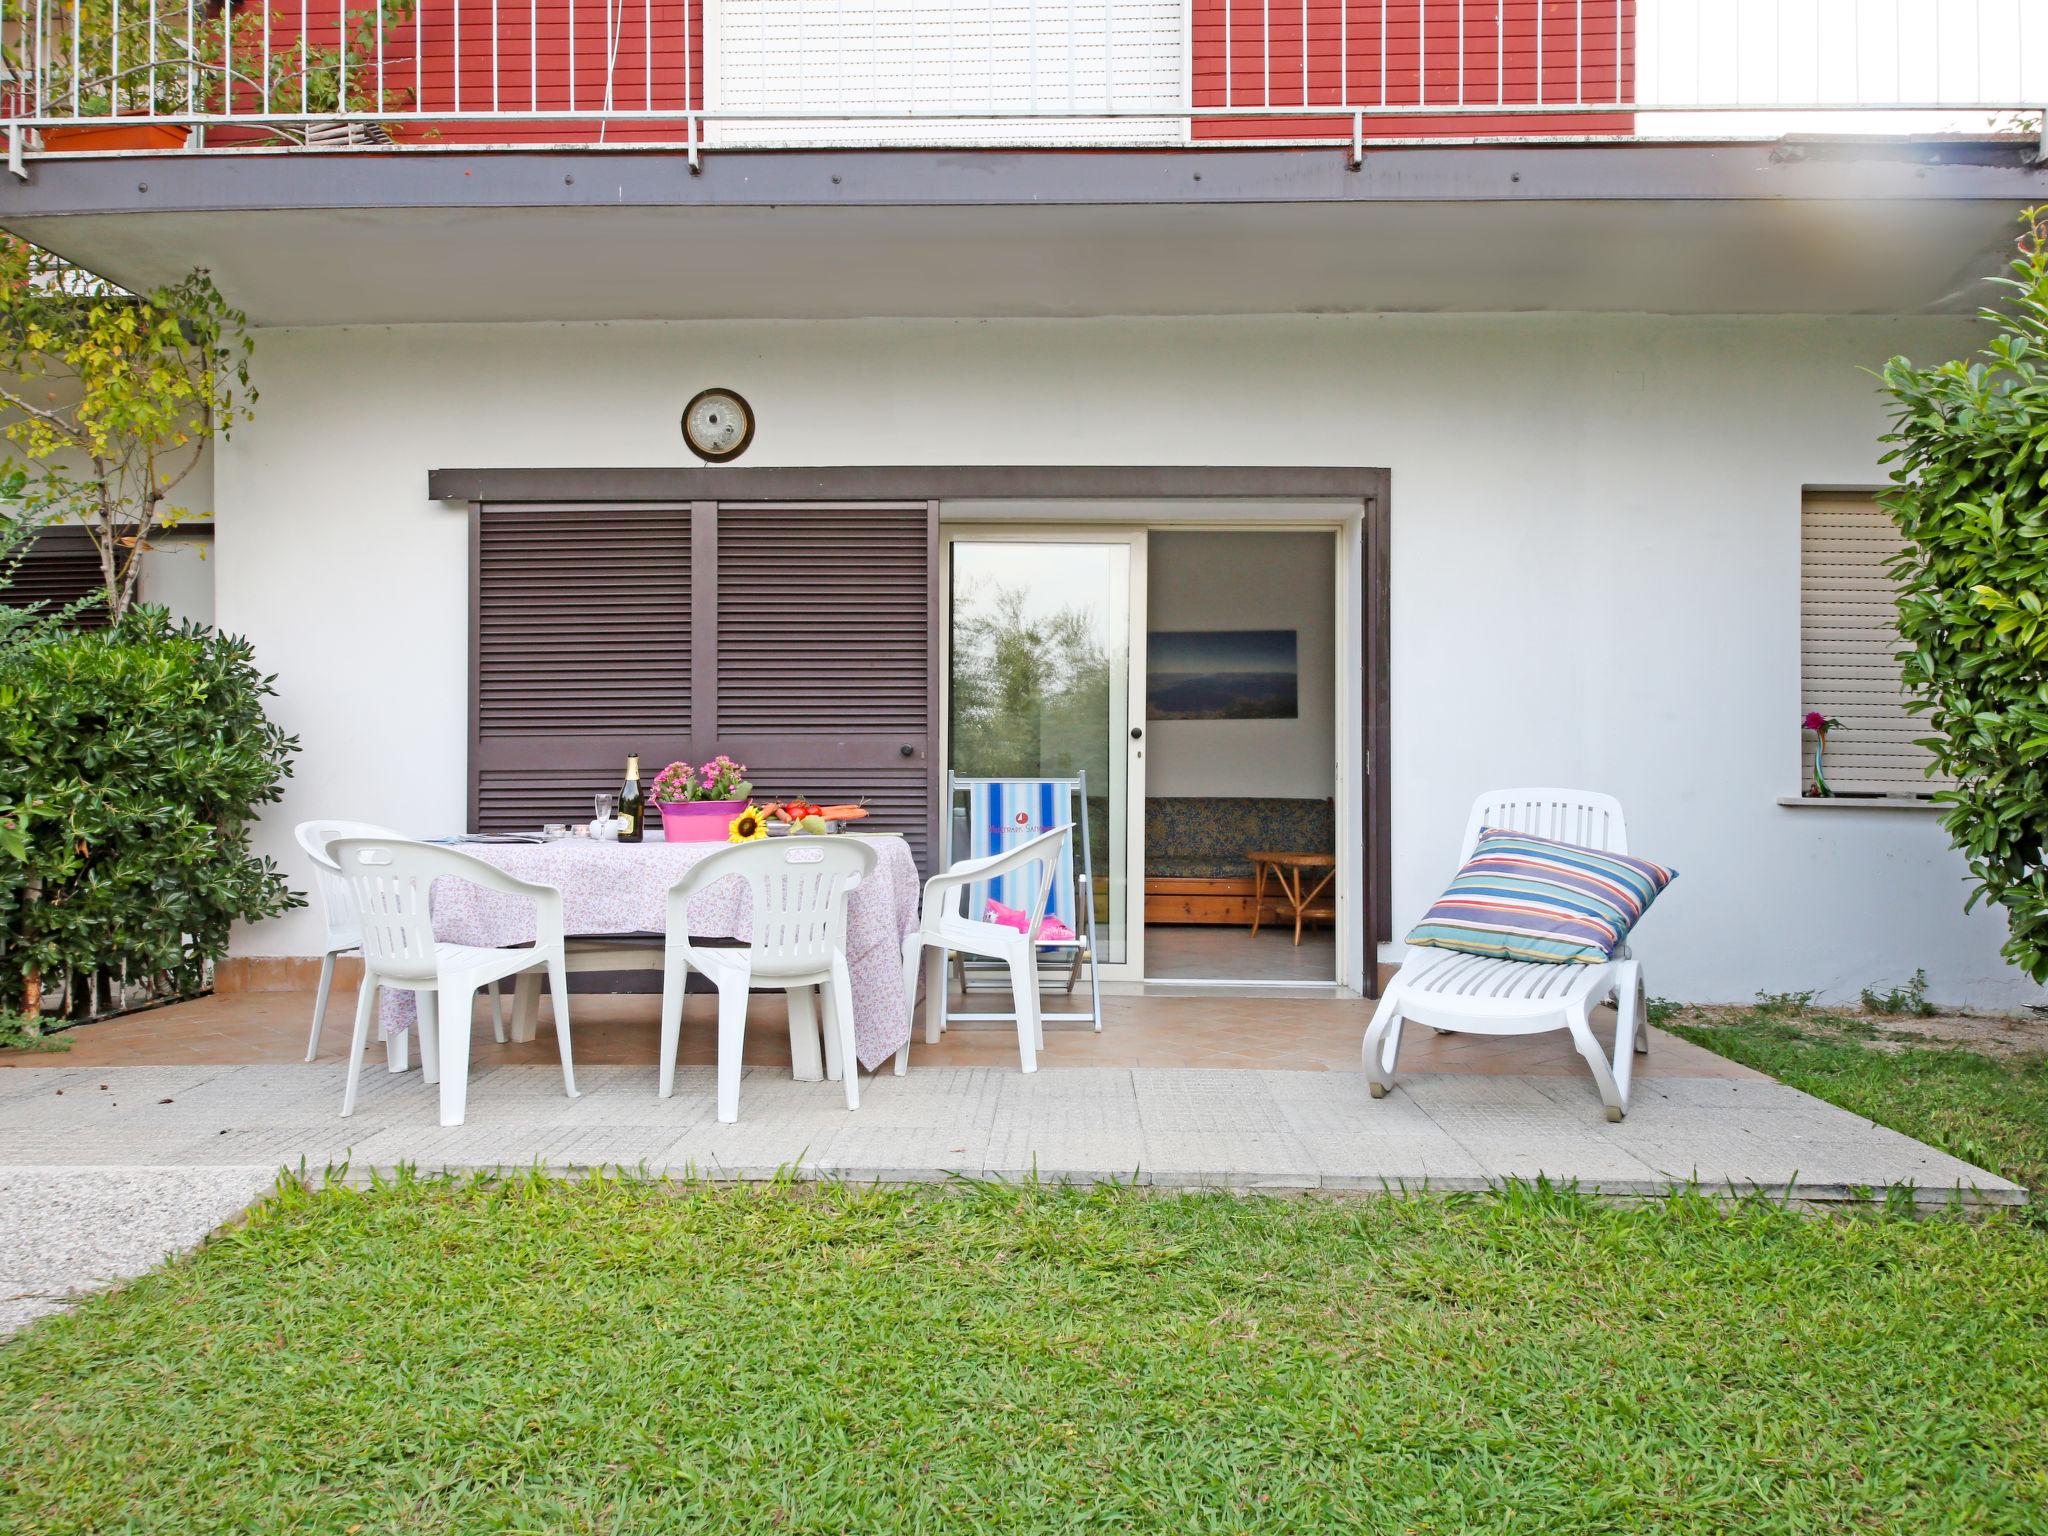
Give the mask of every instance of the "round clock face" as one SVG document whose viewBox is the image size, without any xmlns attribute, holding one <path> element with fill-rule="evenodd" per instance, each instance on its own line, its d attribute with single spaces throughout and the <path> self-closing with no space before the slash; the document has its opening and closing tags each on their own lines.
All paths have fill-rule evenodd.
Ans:
<svg viewBox="0 0 2048 1536">
<path fill-rule="evenodd" d="M 754 428 L 752 410 L 737 393 L 720 387 L 702 391 L 690 401 L 682 417 L 682 431 L 691 450 L 708 461 L 719 462 L 737 457 L 750 443 Z"/>
</svg>

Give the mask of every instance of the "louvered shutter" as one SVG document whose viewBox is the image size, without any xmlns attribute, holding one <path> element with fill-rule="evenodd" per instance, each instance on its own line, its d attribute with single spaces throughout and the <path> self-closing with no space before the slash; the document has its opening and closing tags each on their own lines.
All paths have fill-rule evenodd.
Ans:
<svg viewBox="0 0 2048 1536">
<path fill-rule="evenodd" d="M 481 830 L 534 830 L 546 822 L 590 819 L 593 792 L 617 786 L 629 753 L 640 753 L 646 777 L 689 746 L 692 725 L 691 508 L 687 506 L 492 505 L 478 509 L 474 525 L 472 825 Z"/>
<path fill-rule="evenodd" d="M 718 748 L 751 766 L 757 798 L 779 799 L 802 794 L 817 802 L 866 801 L 872 814 L 868 828 L 904 834 L 921 869 L 930 871 L 937 803 L 936 503 L 721 504 L 716 511 L 716 740 Z"/>
<path fill-rule="evenodd" d="M 1870 497 L 1858 495 L 1809 495 L 1802 510 L 1801 641 L 1802 711 L 1817 711 L 1842 722 L 1829 735 L 1824 764 L 1828 785 L 1838 793 L 1923 795 L 1949 782 L 1925 776 L 1930 754 L 1915 742 L 1931 733 L 1923 717 L 1907 713 L 1896 654 L 1903 647 L 1896 628 L 1895 585 L 1887 573 L 1888 561 L 1902 549 L 1903 539 L 1885 511 Z M 1811 737 L 1803 750 L 1805 783 L 1812 783 Z"/>
<path fill-rule="evenodd" d="M 904 834 L 921 868 L 930 869 L 937 804 L 936 503 L 724 504 L 686 505 L 484 505 L 475 512 L 471 825 L 483 830 L 530 830 L 550 820 L 588 820 L 593 792 L 614 786 L 629 752 L 640 753 L 645 781 L 677 757 L 699 764 L 721 750 L 752 768 L 756 798 L 866 802 L 872 829 Z"/>
<path fill-rule="evenodd" d="M 718 122 L 708 126 L 714 144 L 1064 144 L 1179 143 L 1185 135 L 1182 120 L 1072 119 L 1061 121 L 947 121 L 945 112 L 1178 112 L 1186 106 L 1186 26 L 1183 0 L 1121 0 L 1086 5 L 1075 0 L 952 5 L 932 0 L 723 0 L 707 16 L 708 107 L 732 112 L 831 111 L 926 114 L 920 121 Z"/>
<path fill-rule="evenodd" d="M 8 606 L 54 612 L 80 599 L 105 592 L 98 551 L 89 534 L 81 528 L 49 528 L 38 534 L 15 568 L 0 597 Z M 83 610 L 71 621 L 78 628 L 101 628 L 107 624 L 107 614 L 103 602 Z"/>
</svg>

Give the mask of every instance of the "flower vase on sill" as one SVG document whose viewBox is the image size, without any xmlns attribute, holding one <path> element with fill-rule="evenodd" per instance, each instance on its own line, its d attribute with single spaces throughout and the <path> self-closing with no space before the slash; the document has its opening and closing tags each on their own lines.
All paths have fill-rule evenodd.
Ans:
<svg viewBox="0 0 2048 1536">
<path fill-rule="evenodd" d="M 1833 797 L 1825 776 L 1825 751 L 1828 731 L 1839 726 L 1841 722 L 1818 711 L 1809 711 L 1803 718 L 1802 725 L 1804 730 L 1813 734 L 1815 738 L 1812 763 L 1812 782 L 1803 793 L 1810 798 Z"/>
</svg>

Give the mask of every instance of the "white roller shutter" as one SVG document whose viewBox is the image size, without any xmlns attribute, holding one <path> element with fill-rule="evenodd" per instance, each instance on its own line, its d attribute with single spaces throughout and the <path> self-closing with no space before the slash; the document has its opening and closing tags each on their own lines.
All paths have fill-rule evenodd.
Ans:
<svg viewBox="0 0 2048 1536">
<path fill-rule="evenodd" d="M 1929 753 L 1914 742 L 1932 733 L 1924 717 L 1908 714 L 1895 654 L 1903 647 L 1896 628 L 1895 587 L 1886 567 L 1905 542 L 1886 512 L 1868 495 L 1809 494 L 1803 506 L 1801 560 L 1801 646 L 1802 710 L 1815 710 L 1842 722 L 1829 736 L 1824 768 L 1830 788 L 1839 793 L 1924 795 L 1949 782 L 1925 776 Z M 1804 785 L 1812 782 L 1812 738 L 1806 736 L 1802 746 Z"/>
<path fill-rule="evenodd" d="M 708 124 L 707 142 L 726 145 L 834 144 L 1093 145 L 1179 143 L 1187 137 L 1184 119 L 1063 118 L 1057 121 L 947 121 L 944 113 L 1184 111 L 1186 104 L 1186 0 L 1054 0 L 1001 4 L 892 3 L 888 0 L 706 0 L 706 109 L 743 112 L 912 112 L 941 115 L 916 122 L 754 121 Z"/>
</svg>

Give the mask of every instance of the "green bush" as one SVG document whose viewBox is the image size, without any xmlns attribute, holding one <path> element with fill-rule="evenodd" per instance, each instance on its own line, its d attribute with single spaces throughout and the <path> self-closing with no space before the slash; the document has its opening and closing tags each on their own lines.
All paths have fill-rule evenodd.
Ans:
<svg viewBox="0 0 2048 1536">
<path fill-rule="evenodd" d="M 1999 332 L 1976 358 L 1923 369 L 1894 357 L 1882 376 L 1898 407 L 1886 457 L 1894 486 L 1883 499 L 1909 543 L 1890 571 L 1898 584 L 1903 680 L 1930 727 L 1934 770 L 1957 783 L 1935 794 L 1954 844 L 1964 853 L 1974 882 L 1967 905 L 1986 898 L 2005 908 L 2010 932 L 2002 953 L 2036 981 L 2048 981 L 2048 876 L 2043 856 L 2048 836 L 2048 220 L 2030 209 L 2010 278 L 1997 279 L 2012 292 L 2006 307 L 1983 312 Z"/>
<path fill-rule="evenodd" d="M 45 625 L 0 646 L 0 835 L 0 1003 L 35 1017 L 45 990 L 60 976 L 110 974 L 182 995 L 204 984 L 206 962 L 224 953 L 232 923 L 269 917 L 301 904 L 273 863 L 249 849 L 255 808 L 278 799 L 297 743 L 268 720 L 263 705 L 273 682 L 254 668 L 248 643 L 193 624 L 175 624 L 161 608 L 138 606 L 105 631 L 76 631 Z"/>
</svg>

